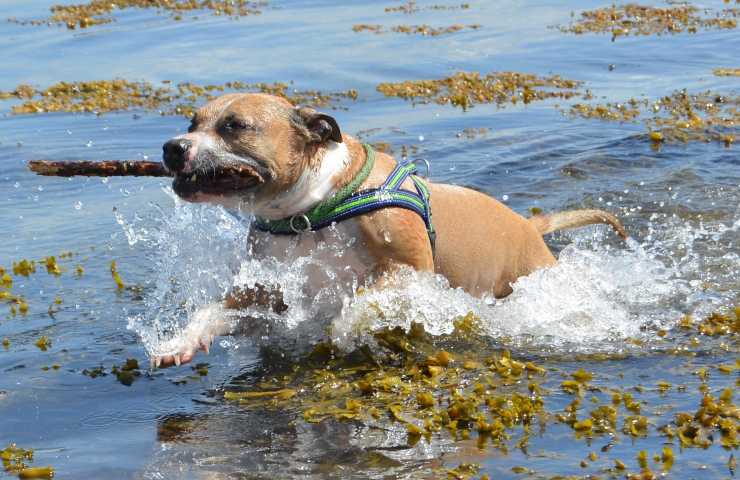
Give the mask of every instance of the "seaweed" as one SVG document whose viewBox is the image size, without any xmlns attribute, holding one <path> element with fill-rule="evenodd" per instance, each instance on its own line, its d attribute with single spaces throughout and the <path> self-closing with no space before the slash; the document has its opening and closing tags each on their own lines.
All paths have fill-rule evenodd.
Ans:
<svg viewBox="0 0 740 480">
<path fill-rule="evenodd" d="M 717 142 L 729 148 L 734 143 L 740 121 L 740 96 L 733 96 L 711 91 L 696 93 L 690 93 L 685 90 L 679 90 L 653 101 L 646 99 L 631 99 L 625 102 L 593 105 L 579 103 L 572 105 L 567 112 L 568 116 L 608 121 L 631 122 L 643 121 L 648 131 L 646 138 L 654 144 L 659 145 L 665 142 Z"/>
<path fill-rule="evenodd" d="M 397 13 L 412 14 L 424 10 L 466 10 L 470 8 L 470 4 L 466 3 L 446 5 L 442 4 L 436 4 L 420 7 L 415 0 L 409 0 L 403 4 L 395 7 L 386 7 L 384 11 L 387 13 Z"/>
<path fill-rule="evenodd" d="M 492 103 L 500 106 L 521 103 L 527 104 L 536 101 L 554 98 L 570 99 L 582 93 L 578 90 L 583 82 L 565 79 L 559 76 L 540 77 L 533 74 L 514 72 L 495 72 L 483 75 L 478 72 L 458 72 L 449 77 L 436 80 L 426 80 L 406 81 L 398 83 L 381 83 L 376 89 L 385 96 L 397 97 L 417 103 L 429 103 L 434 102 L 441 105 L 448 104 L 466 110 L 477 104 Z"/>
<path fill-rule="evenodd" d="M 210 100 L 223 93 L 246 92 L 256 92 L 267 93 L 284 98 L 292 103 L 318 107 L 332 106 L 344 99 L 355 100 L 359 97 L 357 91 L 352 89 L 340 92 L 323 92 L 316 90 L 300 90 L 293 88 L 291 84 L 282 82 L 268 83 L 249 83 L 234 81 L 216 85 L 199 85 L 187 82 L 174 85 L 169 81 L 163 81 L 160 87 L 147 82 L 114 79 L 70 82 L 61 81 L 44 89 L 37 89 L 28 85 L 19 85 L 12 91 L 0 93 L 0 100 L 21 100 L 10 109 L 13 114 L 31 114 L 49 112 L 69 112 L 102 114 L 106 112 L 125 111 L 133 109 L 157 112 L 162 115 L 183 115 L 189 117 L 193 115 L 197 105 Z"/>
<path fill-rule="evenodd" d="M 54 470 L 51 466 L 41 467 L 32 467 L 28 465 L 34 460 L 34 454 L 33 450 L 20 448 L 15 444 L 11 443 L 5 448 L 0 451 L 0 460 L 2 460 L 3 468 L 7 473 L 16 475 L 22 479 L 51 479 L 54 475 Z"/>
<path fill-rule="evenodd" d="M 736 76 L 740 77 L 740 68 L 717 68 L 713 70 L 713 74 L 716 76 Z"/>
<path fill-rule="evenodd" d="M 117 10 L 136 9 L 153 9 L 168 12 L 173 20 L 182 20 L 182 14 L 194 11 L 208 11 L 217 16 L 242 17 L 261 14 L 261 9 L 267 5 L 267 1 L 231 0 L 117 0 L 113 2 L 106 0 L 90 0 L 86 3 L 69 5 L 63 4 L 55 4 L 50 7 L 51 14 L 48 18 L 37 20 L 21 20 L 10 17 L 9 21 L 23 25 L 53 25 L 66 26 L 69 30 L 80 29 L 114 22 L 113 12 Z"/>
<path fill-rule="evenodd" d="M 471 24 L 467 25 L 459 24 L 455 24 L 444 27 L 434 27 L 426 24 L 410 25 L 405 24 L 401 25 L 397 25 L 390 28 L 386 28 L 381 25 L 375 24 L 355 24 L 352 28 L 354 32 L 371 32 L 376 34 L 395 33 L 413 34 L 432 37 L 459 32 L 466 29 L 475 30 L 481 28 L 481 24 Z"/>
<path fill-rule="evenodd" d="M 118 271 L 116 260 L 112 260 L 110 264 L 110 271 L 113 279 L 116 284 L 118 290 L 122 290 L 126 287 L 122 280 Z"/>
<path fill-rule="evenodd" d="M 610 33 L 613 41 L 622 36 L 629 36 L 675 34 L 686 32 L 691 33 L 696 33 L 700 30 L 717 29 L 733 29 L 737 27 L 737 22 L 736 18 L 740 12 L 735 8 L 727 8 L 714 13 L 708 9 L 701 10 L 689 4 L 674 5 L 664 8 L 634 4 L 628 4 L 583 11 L 578 19 L 567 26 L 559 26 L 559 31 L 579 35 L 587 33 Z"/>
<path fill-rule="evenodd" d="M 36 346 L 42 351 L 47 351 L 51 346 L 51 341 L 48 337 L 44 336 L 41 336 L 35 343 Z"/>
</svg>

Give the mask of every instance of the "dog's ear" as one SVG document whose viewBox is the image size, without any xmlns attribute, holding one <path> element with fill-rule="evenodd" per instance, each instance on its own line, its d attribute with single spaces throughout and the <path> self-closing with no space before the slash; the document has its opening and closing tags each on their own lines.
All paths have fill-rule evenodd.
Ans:
<svg viewBox="0 0 740 480">
<path fill-rule="evenodd" d="M 295 109 L 295 124 L 304 135 L 307 136 L 310 142 L 323 143 L 330 139 L 338 143 L 342 143 L 342 137 L 340 129 L 335 119 L 331 116 L 327 114 L 319 112 L 311 108 L 305 107 L 300 107 Z"/>
</svg>

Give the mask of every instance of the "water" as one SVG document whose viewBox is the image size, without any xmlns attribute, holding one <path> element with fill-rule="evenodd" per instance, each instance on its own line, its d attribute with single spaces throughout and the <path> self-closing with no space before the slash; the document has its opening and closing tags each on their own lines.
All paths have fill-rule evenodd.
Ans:
<svg viewBox="0 0 740 480">
<path fill-rule="evenodd" d="M 287 262 L 256 262 L 245 250 L 248 221 L 216 207 L 183 205 L 160 179 L 57 179 L 32 176 L 24 167 L 28 159 L 158 159 L 163 141 L 187 128 L 183 118 L 147 112 L 110 113 L 100 116 L 62 113 L 12 116 L 9 102 L 0 103 L 0 265 L 72 251 L 73 257 L 59 260 L 62 276 L 49 275 L 41 264 L 30 277 L 14 276 L 13 292 L 26 298 L 30 312 L 14 316 L 0 303 L 0 337 L 10 340 L 9 349 L 0 348 L 0 441 L 36 449 L 36 464 L 55 466 L 58 478 L 101 478 L 432 477 L 463 462 L 475 462 L 493 478 L 519 477 L 510 468 L 521 465 L 542 475 L 606 474 L 618 457 L 635 473 L 637 451 L 659 452 L 667 440 L 656 431 L 679 411 L 695 411 L 700 401 L 698 369 L 710 368 L 709 389 L 714 395 L 736 383 L 736 373 L 721 375 L 715 366 L 736 362 L 737 336 L 702 338 L 697 346 L 677 324 L 686 312 L 697 318 L 740 303 L 740 172 L 737 149 L 714 143 L 669 144 L 653 149 L 641 125 L 566 118 L 553 107 L 569 101 L 552 101 L 499 108 L 480 104 L 466 112 L 439 105 L 413 105 L 375 92 L 378 82 L 444 77 L 458 70 L 521 71 L 583 80 L 599 99 L 615 102 L 643 95 L 653 99 L 682 88 L 738 95 L 738 78 L 712 76 L 714 67 L 737 67 L 740 38 L 736 29 L 654 37 L 569 36 L 549 27 L 570 22 L 570 11 L 603 6 L 595 2 L 474 3 L 469 10 L 422 11 L 412 16 L 384 13 L 385 4 L 347 5 L 328 0 L 272 2 L 260 16 L 236 20 L 203 14 L 177 22 L 147 9 L 116 12 L 117 22 L 81 31 L 0 23 L 0 91 L 26 82 L 43 87 L 60 80 L 112 79 L 191 81 L 201 83 L 295 81 L 296 89 L 359 90 L 359 99 L 332 112 L 346 133 L 366 132 L 365 139 L 418 148 L 418 155 L 430 160 L 433 180 L 474 186 L 524 214 L 531 207 L 553 210 L 582 207 L 604 208 L 619 214 L 633 238 L 625 245 L 600 226 L 548 237 L 561 263 L 519 280 L 507 300 L 476 299 L 446 286 L 445 279 L 403 271 L 399 289 L 357 297 L 341 286 L 327 286 L 316 301 L 302 296 L 302 285 L 317 268 L 330 279 L 325 252 Z M 573 399 L 559 390 L 560 375 L 582 368 L 594 372 L 594 384 L 606 388 L 647 388 L 637 395 L 654 423 L 647 438 L 634 440 L 618 432 L 615 447 L 601 453 L 610 436 L 576 440 L 570 427 L 553 421 L 531 438 L 529 449 L 478 449 L 474 439 L 456 442 L 441 434 L 408 449 L 405 427 L 390 421 L 305 423 L 297 410 L 245 411 L 220 399 L 224 387 L 256 385 L 274 361 L 259 352 L 271 346 L 289 363 L 327 336 L 345 351 L 370 340 L 370 329 L 421 322 L 429 333 L 441 337 L 453 331 L 455 318 L 473 311 L 491 348 L 505 348 L 548 368 L 546 410 L 559 413 Z M 289 315 L 265 318 L 272 333 L 258 338 L 224 337 L 207 357 L 209 375 L 196 376 L 189 366 L 145 373 L 128 388 L 109 375 L 92 379 L 80 372 L 102 365 L 107 369 L 135 357 L 143 366 L 195 309 L 222 296 L 232 285 L 279 278 L 285 286 Z M 730 453 L 715 442 L 709 449 L 680 449 L 674 439 L 676 478 L 727 478 Z M 432 38 L 351 32 L 353 23 L 483 24 L 481 29 Z M 0 7 L 0 17 L 44 17 L 51 2 L 6 0 Z M 661 379 L 687 388 L 660 395 L 654 387 Z M 119 291 L 109 274 L 112 259 L 128 288 Z M 579 462 L 595 449 L 601 458 L 582 469 Z M 45 353 L 33 345 L 43 334 L 53 342 Z M 339 319 L 321 316 L 327 304 L 343 312 Z M 473 138 L 457 135 L 467 128 L 489 130 Z M 696 351 L 696 356 L 673 356 L 675 349 Z M 718 0 L 700 6 L 722 8 Z"/>
</svg>

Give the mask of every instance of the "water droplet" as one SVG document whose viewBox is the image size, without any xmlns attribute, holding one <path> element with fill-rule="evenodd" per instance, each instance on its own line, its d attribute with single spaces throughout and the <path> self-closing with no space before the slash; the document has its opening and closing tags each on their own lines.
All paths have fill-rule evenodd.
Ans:
<svg viewBox="0 0 740 480">
<path fill-rule="evenodd" d="M 82 202 L 78 200 L 79 201 L 75 202 L 74 207 L 76 210 L 81 210 L 83 206 L 83 204 Z"/>
<path fill-rule="evenodd" d="M 509 196 L 508 195 L 504 195 L 503 194 L 502 199 L 504 202 L 509 200 Z"/>
<path fill-rule="evenodd" d="M 425 138 L 423 135 L 419 135 L 418 140 L 421 142 L 423 142 Z"/>
<path fill-rule="evenodd" d="M 44 190 L 43 186 L 39 185 L 37 188 L 37 190 L 41 192 L 42 191 Z"/>
<path fill-rule="evenodd" d="M 88 140 L 87 144 L 86 142 L 86 147 L 90 148 L 91 147 L 93 146 L 93 142 L 92 140 Z"/>
<path fill-rule="evenodd" d="M 16 181 L 13 186 L 14 186 L 14 188 L 18 189 L 20 187 L 20 183 Z"/>
</svg>

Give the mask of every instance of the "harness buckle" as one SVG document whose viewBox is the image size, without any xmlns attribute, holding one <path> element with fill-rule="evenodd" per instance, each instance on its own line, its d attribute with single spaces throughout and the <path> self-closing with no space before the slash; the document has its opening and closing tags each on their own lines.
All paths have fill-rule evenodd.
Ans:
<svg viewBox="0 0 740 480">
<path fill-rule="evenodd" d="M 311 230 L 312 226 L 309 218 L 304 214 L 300 215 L 295 215 L 291 217 L 290 216 L 289 225 L 292 231 L 297 234 L 307 232 Z M 303 229 L 299 229 L 295 226 L 294 222 L 297 218 L 304 222 L 305 226 Z"/>
<path fill-rule="evenodd" d="M 417 158 L 411 161 L 413 165 L 417 166 L 417 175 L 423 177 L 423 178 L 428 179 L 430 175 L 431 167 L 429 161 L 422 157 L 423 158 Z M 423 165 L 425 169 L 425 173 L 423 174 L 419 174 L 418 171 L 418 162 L 423 162 Z"/>
</svg>

